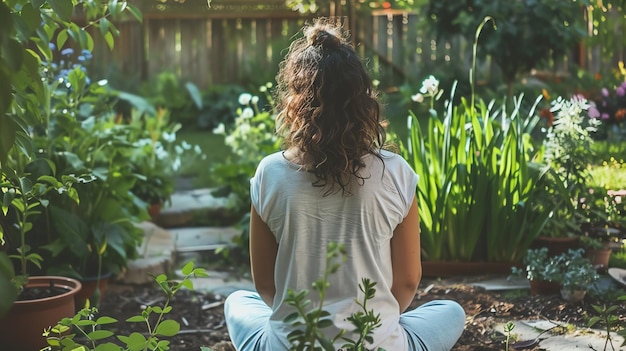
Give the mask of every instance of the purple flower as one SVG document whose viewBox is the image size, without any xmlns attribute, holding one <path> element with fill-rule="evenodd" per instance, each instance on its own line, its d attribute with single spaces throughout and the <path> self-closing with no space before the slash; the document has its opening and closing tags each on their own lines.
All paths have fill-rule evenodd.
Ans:
<svg viewBox="0 0 626 351">
<path fill-rule="evenodd" d="M 602 113 L 601 115 L 601 119 L 603 120 L 607 120 L 610 119 L 610 115 L 607 113 Z"/>
<path fill-rule="evenodd" d="M 607 88 L 602 88 L 601 91 L 602 96 L 607 97 L 609 96 L 609 92 Z"/>
<path fill-rule="evenodd" d="M 626 81 L 625 81 L 619 86 L 621 87 L 625 89 L 626 89 Z"/>
<path fill-rule="evenodd" d="M 623 97 L 626 93 L 626 89 L 624 87 L 620 86 L 616 89 L 616 95 L 620 97 Z"/>
<path fill-rule="evenodd" d="M 589 107 L 588 112 L 588 116 L 591 118 L 597 119 L 600 117 L 600 113 L 597 108 L 597 107 L 592 105 L 592 106 Z"/>
</svg>

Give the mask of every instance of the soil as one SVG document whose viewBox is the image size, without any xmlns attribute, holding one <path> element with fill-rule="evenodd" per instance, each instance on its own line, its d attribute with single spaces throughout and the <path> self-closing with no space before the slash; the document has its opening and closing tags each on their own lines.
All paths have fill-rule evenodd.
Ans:
<svg viewBox="0 0 626 351">
<path fill-rule="evenodd" d="M 549 319 L 565 326 L 569 324 L 582 327 L 586 326 L 590 318 L 597 314 L 591 305 L 613 303 L 589 293 L 583 301 L 575 303 L 566 303 L 557 295 L 531 296 L 524 290 L 503 293 L 487 291 L 467 285 L 464 279 L 450 279 L 442 280 L 424 279 L 413 302 L 412 308 L 434 299 L 453 299 L 463 306 L 467 316 L 466 329 L 452 351 L 500 351 L 504 349 L 504 334 L 502 330 L 494 330 L 496 324 L 515 320 L 538 319 Z M 223 316 L 223 297 L 180 290 L 172 304 L 173 308 L 167 318 L 177 320 L 181 326 L 180 334 L 170 338 L 172 350 L 200 350 L 201 346 L 210 347 L 215 351 L 230 351 L 235 350 L 230 343 Z M 101 314 L 113 317 L 121 321 L 138 313 L 146 306 L 163 302 L 162 295 L 154 285 L 124 285 L 110 284 L 105 294 L 100 307 Z M 145 331 L 145 325 L 137 323 L 126 325 L 119 324 L 123 335 L 127 335 L 132 330 Z M 626 321 L 626 305 L 622 304 L 615 313 L 621 320 L 622 326 Z M 541 350 L 540 345 L 535 345 L 524 349 L 534 351 Z M 614 296 L 624 294 L 623 290 L 616 290 Z M 566 332 L 567 328 L 561 328 Z"/>
</svg>

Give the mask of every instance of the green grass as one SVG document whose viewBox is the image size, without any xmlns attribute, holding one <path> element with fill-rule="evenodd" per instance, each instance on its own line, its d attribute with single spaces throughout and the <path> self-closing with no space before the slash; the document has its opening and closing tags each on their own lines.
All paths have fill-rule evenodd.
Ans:
<svg viewBox="0 0 626 351">
<path fill-rule="evenodd" d="M 190 177 L 194 177 L 194 185 L 198 187 L 217 186 L 211 182 L 211 166 L 216 163 L 224 162 L 232 153 L 229 147 L 224 144 L 224 135 L 217 135 L 208 130 L 182 130 L 177 133 L 178 140 L 184 140 L 193 145 L 198 145 L 201 149 L 206 158 L 202 159 L 196 158 L 182 160 L 181 176 Z"/>
<path fill-rule="evenodd" d="M 590 185 L 615 190 L 622 189 L 626 189 L 626 164 L 624 158 L 626 154 L 626 142 L 597 141 L 593 144 L 593 148 L 596 155 L 597 163 L 590 166 L 590 172 L 592 177 L 590 181 Z"/>
</svg>

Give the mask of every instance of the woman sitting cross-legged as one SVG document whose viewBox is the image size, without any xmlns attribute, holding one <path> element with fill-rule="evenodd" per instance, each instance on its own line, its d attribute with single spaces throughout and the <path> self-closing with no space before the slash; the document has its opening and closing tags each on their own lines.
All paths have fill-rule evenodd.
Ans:
<svg viewBox="0 0 626 351">
<path fill-rule="evenodd" d="M 380 316 L 381 325 L 373 330 L 371 342 L 365 344 L 368 350 L 406 351 L 421 350 L 435 351 L 452 349 L 464 329 L 465 315 L 461 305 L 449 300 L 432 301 L 412 310 L 407 310 L 415 295 L 421 276 L 418 205 L 415 196 L 418 177 L 402 157 L 384 149 L 385 133 L 381 125 L 380 106 L 371 80 L 341 27 L 328 20 L 319 20 L 303 29 L 303 37 L 293 42 L 277 76 L 277 100 L 278 104 L 277 131 L 284 139 L 284 151 L 269 155 L 261 161 L 251 183 L 250 251 L 252 274 L 257 292 L 237 291 L 226 298 L 225 317 L 232 342 L 238 351 L 278 351 L 291 349 L 287 336 L 294 328 L 283 320 L 296 310 L 286 302 L 287 290 L 311 290 L 312 283 L 324 275 L 328 243 L 336 243 L 345 247 L 346 259 L 335 273 L 329 276 L 323 308 L 331 314 L 332 326 L 321 330 L 331 339 L 344 329 L 344 337 L 351 339 L 354 326 L 347 318 L 362 309 L 355 300 L 363 301 L 363 295 L 358 286 L 363 277 L 377 283 L 375 295 L 366 306 Z M 338 351 L 346 341 L 338 340 L 334 346 Z M 317 294 L 311 293 L 308 297 L 315 305 Z"/>
</svg>

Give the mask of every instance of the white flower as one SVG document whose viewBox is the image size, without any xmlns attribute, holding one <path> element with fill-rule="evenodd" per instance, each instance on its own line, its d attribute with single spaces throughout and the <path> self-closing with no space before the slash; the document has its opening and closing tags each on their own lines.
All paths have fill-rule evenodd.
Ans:
<svg viewBox="0 0 626 351">
<path fill-rule="evenodd" d="M 252 95 L 248 93 L 243 93 L 239 96 L 238 100 L 239 104 L 244 105 L 248 105 L 250 102 L 252 98 Z"/>
<path fill-rule="evenodd" d="M 417 94 L 411 96 L 411 99 L 415 102 L 422 103 L 424 101 L 424 97 L 421 93 L 417 93 Z"/>
<path fill-rule="evenodd" d="M 258 103 L 259 99 L 259 97 L 257 96 L 253 96 L 251 99 L 251 103 L 255 105 Z"/>
<path fill-rule="evenodd" d="M 235 136 L 231 134 L 225 137 L 225 143 L 232 146 L 234 144 L 235 140 Z"/>
<path fill-rule="evenodd" d="M 176 140 L 176 134 L 174 133 L 163 132 L 162 134 L 163 140 L 164 140 L 168 142 L 175 142 Z"/>
<path fill-rule="evenodd" d="M 213 133 L 216 134 L 225 134 L 225 125 L 222 123 L 220 123 L 217 127 L 213 129 Z"/>
<path fill-rule="evenodd" d="M 439 82 L 434 76 L 430 75 L 429 77 L 422 82 L 422 86 L 420 89 L 420 93 L 424 94 L 428 94 L 432 96 L 433 96 L 437 93 L 439 85 Z"/>
<path fill-rule="evenodd" d="M 248 107 L 244 109 L 243 110 L 241 114 L 241 118 L 248 119 L 253 117 L 254 116 L 254 112 L 252 108 Z"/>
<path fill-rule="evenodd" d="M 240 126 L 240 131 L 242 135 L 245 134 L 247 134 L 250 130 L 250 125 L 247 123 L 245 123 Z"/>
<path fill-rule="evenodd" d="M 260 92 L 265 93 L 267 91 L 267 87 L 265 86 L 261 86 L 259 89 Z"/>
</svg>

